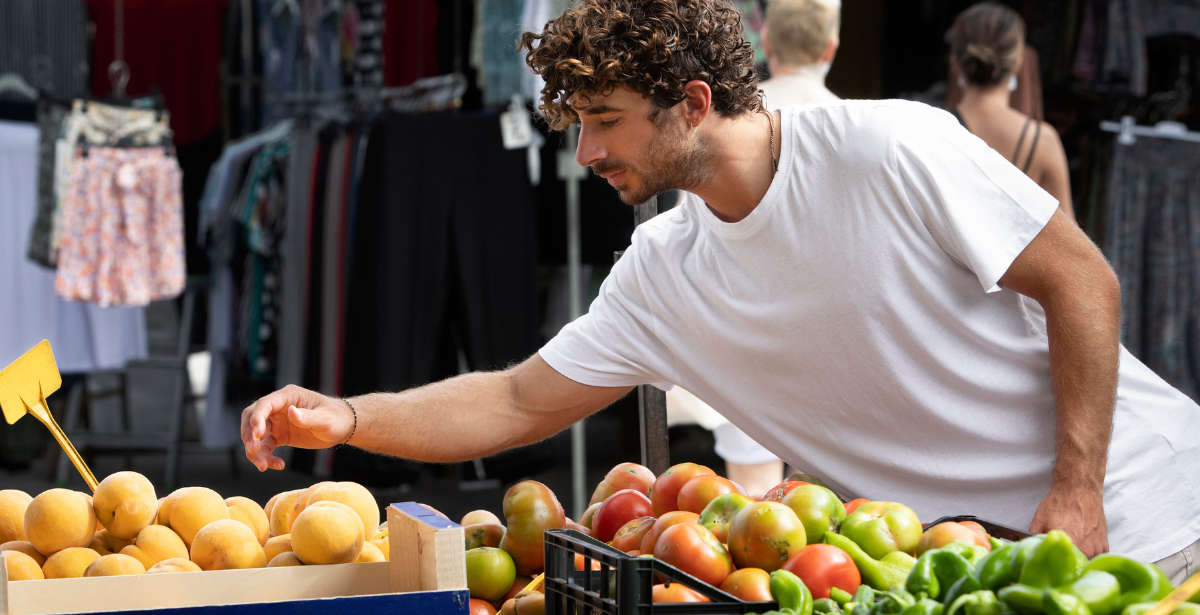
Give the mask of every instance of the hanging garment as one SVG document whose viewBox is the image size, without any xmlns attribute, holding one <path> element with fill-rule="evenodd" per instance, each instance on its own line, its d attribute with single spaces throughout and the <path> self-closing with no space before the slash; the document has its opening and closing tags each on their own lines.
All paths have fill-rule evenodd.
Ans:
<svg viewBox="0 0 1200 615">
<path fill-rule="evenodd" d="M 287 108 L 281 99 L 284 95 L 298 91 L 298 70 L 304 66 L 300 59 L 303 25 L 302 15 L 291 7 L 299 4 L 271 0 L 257 0 L 256 5 L 260 26 L 262 50 L 263 100 L 262 120 L 264 127 L 287 115 Z"/>
<path fill-rule="evenodd" d="M 386 85 L 390 87 L 405 86 L 420 78 L 439 75 L 439 58 L 437 45 L 438 9 L 436 0 L 388 0 L 384 13 L 383 50 L 383 68 Z"/>
<path fill-rule="evenodd" d="M 402 390 L 449 376 L 437 360 L 449 350 L 451 366 L 456 366 L 455 352 L 444 341 L 457 335 L 469 369 L 496 369 L 527 358 L 538 346 L 536 229 L 533 191 L 528 180 L 525 151 L 503 149 L 497 115 L 467 117 L 449 114 L 406 115 L 387 113 L 374 125 L 367 148 L 357 214 L 354 263 L 347 299 L 344 388 L 346 395 L 378 390 Z"/>
<path fill-rule="evenodd" d="M 484 68 L 484 76 L 482 85 L 484 104 L 490 106 L 507 105 L 514 94 L 522 94 L 524 76 L 529 70 L 524 61 L 524 55 L 517 50 L 517 42 L 521 32 L 522 15 L 524 11 L 525 0 L 482 0 L 484 31 L 482 44 Z"/>
<path fill-rule="evenodd" d="M 31 85 L 48 93 L 54 98 L 66 100 L 85 94 L 89 70 L 88 57 L 87 11 L 83 0 L 0 0 L 0 67 L 0 74 L 13 73 L 20 75 Z"/>
<path fill-rule="evenodd" d="M 1194 399 L 1200 398 L 1200 224 L 1200 144 L 1166 139 L 1140 138 L 1131 146 L 1115 145 L 1106 194 L 1105 252 L 1120 280 L 1122 289 L 1121 318 L 1123 341 L 1129 350 L 1169 383 Z"/>
<path fill-rule="evenodd" d="M 51 227 L 56 207 L 55 178 L 56 143 L 68 111 L 66 107 L 42 98 L 38 103 L 38 126 L 40 133 L 39 139 L 37 180 L 38 188 L 37 213 L 30 231 L 28 257 L 34 262 L 49 268 L 55 267 L 55 259 L 51 249 Z"/>
<path fill-rule="evenodd" d="M 285 120 L 265 130 L 248 135 L 237 141 L 226 144 L 222 154 L 210 169 L 199 203 L 198 233 L 197 240 L 203 246 L 206 242 L 206 238 L 213 226 L 240 186 L 242 177 L 236 175 L 236 171 L 244 167 L 245 163 L 267 145 L 278 141 L 288 136 L 292 129 L 292 121 Z"/>
<path fill-rule="evenodd" d="M 303 124 L 294 131 L 287 175 L 287 199 L 289 211 L 285 218 L 282 242 L 282 301 L 280 318 L 279 349 L 276 388 L 302 383 L 306 347 L 305 320 L 306 292 L 308 285 L 308 262 L 309 212 L 316 142 L 316 133 L 310 125 Z"/>
<path fill-rule="evenodd" d="M 62 241 L 58 259 L 56 289 L 61 297 L 102 305 L 145 305 L 151 301 L 178 296 L 184 290 L 186 274 L 184 258 L 181 174 L 177 162 L 160 148 L 120 148 L 94 147 L 81 150 L 74 162 L 70 186 L 62 202 Z"/>
<path fill-rule="evenodd" d="M 130 74 L 127 93 L 139 96 L 150 92 L 153 85 L 159 88 L 175 120 L 175 143 L 188 144 L 210 137 L 220 126 L 220 57 L 221 31 L 227 0 L 122 0 L 124 27 L 124 61 L 129 64 Z M 92 71 L 91 93 L 99 99 L 113 91 L 106 69 L 115 58 L 116 0 L 88 0 L 91 18 L 95 26 L 93 61 L 98 69 Z"/>
<path fill-rule="evenodd" d="M 28 232 L 35 215 L 38 134 L 35 126 L 0 122 L 0 268 L 6 274 L 0 277 L 0 363 L 6 364 L 43 339 L 50 340 L 60 371 L 65 374 L 121 369 L 130 361 L 147 358 L 147 344 L 144 308 L 102 308 L 93 305 L 64 301 L 55 295 L 53 273 L 26 260 Z"/>
</svg>

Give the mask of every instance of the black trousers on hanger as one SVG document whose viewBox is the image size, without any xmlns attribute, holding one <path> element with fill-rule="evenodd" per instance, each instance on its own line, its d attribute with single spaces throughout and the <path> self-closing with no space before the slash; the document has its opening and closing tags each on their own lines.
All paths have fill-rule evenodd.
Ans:
<svg viewBox="0 0 1200 615">
<path fill-rule="evenodd" d="M 412 115 L 389 113 L 379 119 L 371 132 L 358 209 L 347 317 L 345 389 L 347 394 L 378 390 L 403 390 L 457 374 L 454 345 L 460 346 L 470 370 L 498 369 L 526 358 L 538 348 L 535 200 L 528 178 L 525 150 L 504 150 L 497 115 L 424 114 Z"/>
</svg>

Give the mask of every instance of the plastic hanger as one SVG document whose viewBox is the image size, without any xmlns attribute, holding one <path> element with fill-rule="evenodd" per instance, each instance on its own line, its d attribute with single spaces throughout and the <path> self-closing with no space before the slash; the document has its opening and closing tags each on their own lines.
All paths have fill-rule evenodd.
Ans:
<svg viewBox="0 0 1200 615">
<path fill-rule="evenodd" d="M 1118 134 L 1117 141 L 1122 145 L 1133 145 L 1139 136 L 1144 137 L 1169 139 L 1200 143 L 1200 132 L 1189 132 L 1184 124 L 1172 121 L 1162 121 L 1152 126 L 1138 126 L 1133 116 L 1127 115 L 1122 117 L 1121 122 L 1103 121 L 1100 125 L 1101 130 Z"/>
<path fill-rule="evenodd" d="M 15 94 L 30 100 L 37 100 L 38 96 L 38 91 L 34 88 L 19 75 L 14 73 L 7 73 L 0 76 L 0 94 Z"/>
</svg>

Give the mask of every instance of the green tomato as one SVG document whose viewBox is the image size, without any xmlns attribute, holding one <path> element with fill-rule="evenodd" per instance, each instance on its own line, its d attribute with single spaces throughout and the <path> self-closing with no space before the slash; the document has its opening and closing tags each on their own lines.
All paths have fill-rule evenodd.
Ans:
<svg viewBox="0 0 1200 615">
<path fill-rule="evenodd" d="M 471 597 L 491 602 L 495 602 L 504 597 L 512 586 L 517 574 L 512 557 L 502 549 L 489 547 L 479 547 L 465 552 L 468 589 Z"/>
<path fill-rule="evenodd" d="M 872 558 L 878 560 L 893 552 L 912 553 L 921 537 L 923 530 L 916 513 L 908 507 L 898 503 L 888 502 L 869 502 L 860 506 L 841 523 L 841 534 L 855 542 Z"/>
<path fill-rule="evenodd" d="M 821 542 L 826 532 L 836 531 L 846 517 L 845 508 L 838 497 L 829 489 L 816 485 L 808 484 L 795 488 L 786 495 L 781 502 L 793 510 L 804 526 L 809 544 Z"/>
<path fill-rule="evenodd" d="M 700 515 L 698 523 L 710 530 L 721 542 L 727 543 L 729 526 L 730 522 L 737 513 L 747 506 L 754 503 L 753 499 L 736 493 L 732 493 L 719 496 L 711 501 L 704 509 Z"/>
</svg>

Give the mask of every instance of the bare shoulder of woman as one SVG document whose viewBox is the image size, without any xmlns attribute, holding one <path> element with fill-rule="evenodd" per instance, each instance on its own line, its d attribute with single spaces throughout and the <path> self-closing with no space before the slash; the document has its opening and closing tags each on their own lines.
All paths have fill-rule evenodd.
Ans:
<svg viewBox="0 0 1200 615">
<path fill-rule="evenodd" d="M 1034 155 L 1034 163 L 1030 174 L 1043 189 L 1059 200 L 1061 208 L 1073 221 L 1074 217 L 1067 157 L 1058 132 L 1051 124 L 1040 122 L 1040 134 Z"/>
</svg>

